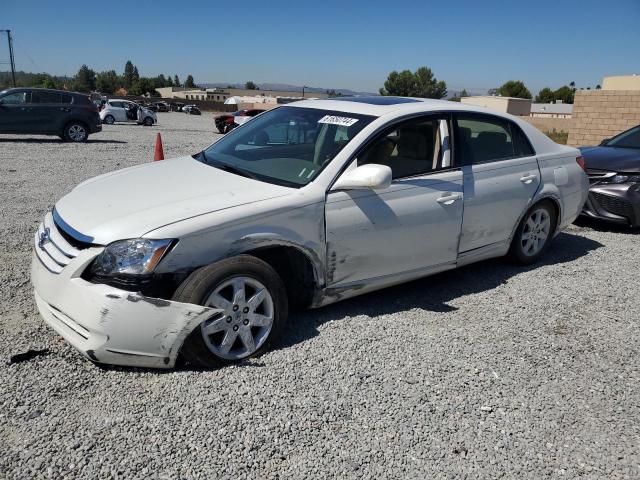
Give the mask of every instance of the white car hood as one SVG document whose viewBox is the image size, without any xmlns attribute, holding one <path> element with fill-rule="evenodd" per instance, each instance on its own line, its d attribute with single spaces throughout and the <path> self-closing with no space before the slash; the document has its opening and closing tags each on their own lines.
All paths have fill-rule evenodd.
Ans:
<svg viewBox="0 0 640 480">
<path fill-rule="evenodd" d="M 162 226 L 196 216 L 286 195 L 292 193 L 293 189 L 254 180 L 209 166 L 188 156 L 174 159 L 148 163 L 99 176 L 82 183 L 57 202 L 55 208 L 58 219 L 66 224 L 66 230 L 75 229 L 74 235 L 92 243 L 104 245 L 116 240 L 139 237 Z"/>
</svg>

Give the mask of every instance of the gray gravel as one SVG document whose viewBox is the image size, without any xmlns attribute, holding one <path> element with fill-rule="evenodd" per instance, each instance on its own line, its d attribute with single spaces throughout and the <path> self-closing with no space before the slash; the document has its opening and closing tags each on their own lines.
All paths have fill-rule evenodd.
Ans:
<svg viewBox="0 0 640 480">
<path fill-rule="evenodd" d="M 152 159 L 155 132 L 162 132 L 166 156 L 197 152 L 214 138 L 212 116 L 191 117 L 178 113 L 160 113 L 158 127 L 108 126 L 84 145 L 62 144 L 57 138 L 0 136 L 0 422 L 0 478 L 185 478 L 321 478 L 568 478 L 640 478 L 640 421 L 639 361 L 640 261 L 638 232 L 612 230 L 595 225 L 574 226 L 558 237 L 543 264 L 528 268 L 514 267 L 498 259 L 295 316 L 279 349 L 238 366 L 213 371 L 102 369 L 84 360 L 39 320 L 28 278 L 32 233 L 53 202 L 83 179 Z M 18 364 L 5 365 L 9 356 L 31 348 L 49 348 L 50 354 Z"/>
</svg>

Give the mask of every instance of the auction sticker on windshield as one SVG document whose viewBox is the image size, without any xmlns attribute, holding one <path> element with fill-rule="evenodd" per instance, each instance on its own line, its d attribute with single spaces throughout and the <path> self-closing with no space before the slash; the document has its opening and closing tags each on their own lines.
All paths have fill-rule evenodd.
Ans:
<svg viewBox="0 0 640 480">
<path fill-rule="evenodd" d="M 349 127 L 356 123 L 358 119 L 346 117 L 329 115 L 326 115 L 319 120 L 318 119 L 318 123 L 336 125 Z"/>
</svg>

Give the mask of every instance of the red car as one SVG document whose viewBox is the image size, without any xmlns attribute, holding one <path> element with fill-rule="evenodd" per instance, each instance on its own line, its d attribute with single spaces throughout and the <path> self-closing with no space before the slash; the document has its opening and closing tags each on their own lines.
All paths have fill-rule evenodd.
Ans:
<svg viewBox="0 0 640 480">
<path fill-rule="evenodd" d="M 221 115 L 215 118 L 215 124 L 217 129 L 219 133 L 223 134 L 228 132 L 240 124 L 236 121 L 236 117 L 253 117 L 265 111 L 264 109 L 244 109 L 236 112 L 227 114 Z"/>
</svg>

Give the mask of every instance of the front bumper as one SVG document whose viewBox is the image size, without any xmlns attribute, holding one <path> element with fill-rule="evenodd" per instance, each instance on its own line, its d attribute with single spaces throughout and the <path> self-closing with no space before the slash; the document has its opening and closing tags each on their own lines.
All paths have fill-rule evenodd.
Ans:
<svg viewBox="0 0 640 480">
<path fill-rule="evenodd" d="M 619 224 L 624 224 L 632 226 L 640 226 L 640 187 L 636 184 L 600 184 L 591 186 L 587 200 L 582 210 L 581 215 L 606 221 Z"/>
<path fill-rule="evenodd" d="M 83 271 L 104 248 L 100 247 L 77 249 L 61 236 L 49 213 L 36 235 L 36 244 L 32 259 L 31 280 L 34 287 L 36 302 L 41 315 L 52 328 L 91 361 L 109 364 L 157 368 L 172 368 L 185 338 L 205 319 L 217 313 L 218 309 L 148 297 L 102 284 L 94 284 L 86 281 L 80 277 Z M 45 228 L 49 229 L 49 240 L 43 244 L 41 236 Z"/>
</svg>

